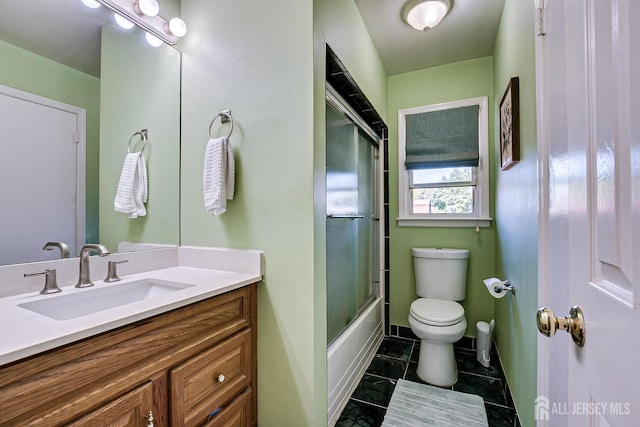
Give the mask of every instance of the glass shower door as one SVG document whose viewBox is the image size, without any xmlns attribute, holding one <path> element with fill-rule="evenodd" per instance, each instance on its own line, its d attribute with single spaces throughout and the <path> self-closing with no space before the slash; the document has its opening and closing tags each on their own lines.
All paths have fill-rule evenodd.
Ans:
<svg viewBox="0 0 640 427">
<path fill-rule="evenodd" d="M 377 145 L 346 116 L 328 102 L 326 112 L 327 158 L 326 187 L 327 213 L 326 225 L 327 237 L 327 321 L 328 343 L 334 340 L 357 316 L 377 294 L 377 269 L 378 227 L 376 207 L 376 177 Z"/>
</svg>

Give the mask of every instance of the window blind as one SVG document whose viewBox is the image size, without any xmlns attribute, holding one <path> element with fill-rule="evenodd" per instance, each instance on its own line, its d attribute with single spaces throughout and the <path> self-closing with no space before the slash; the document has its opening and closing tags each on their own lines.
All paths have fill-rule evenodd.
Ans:
<svg viewBox="0 0 640 427">
<path fill-rule="evenodd" d="M 406 139 L 405 144 L 406 156 L 405 165 L 408 170 L 441 167 L 471 167 L 478 166 L 479 158 L 478 124 L 479 110 L 479 105 L 407 115 L 405 116 L 406 124 Z"/>
</svg>

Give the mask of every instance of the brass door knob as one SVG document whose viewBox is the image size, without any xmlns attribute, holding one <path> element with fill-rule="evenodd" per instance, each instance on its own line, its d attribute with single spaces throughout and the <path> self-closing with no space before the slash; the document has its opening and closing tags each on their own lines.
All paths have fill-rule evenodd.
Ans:
<svg viewBox="0 0 640 427">
<path fill-rule="evenodd" d="M 564 330 L 571 334 L 574 343 L 580 347 L 583 347 L 586 339 L 586 333 L 583 312 L 579 306 L 573 306 L 568 317 L 556 317 L 550 308 L 544 307 L 539 309 L 536 317 L 538 330 L 545 336 L 550 337 L 554 335 L 558 329 Z"/>
</svg>

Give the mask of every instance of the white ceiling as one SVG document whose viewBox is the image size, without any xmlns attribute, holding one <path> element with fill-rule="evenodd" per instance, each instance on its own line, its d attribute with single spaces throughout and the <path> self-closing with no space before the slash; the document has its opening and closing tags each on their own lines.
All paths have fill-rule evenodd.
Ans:
<svg viewBox="0 0 640 427">
<path fill-rule="evenodd" d="M 388 74 L 392 75 L 470 59 L 492 55 L 496 36 L 505 0 L 452 0 L 452 10 L 438 26 L 426 33 L 414 30 L 401 19 L 401 9 L 406 0 L 354 0 L 357 6 Z M 113 16 L 103 8 L 91 9 L 84 6 L 80 0 L 0 0 L 0 39 L 85 72 L 98 76 L 100 64 L 100 26 Z"/>
<path fill-rule="evenodd" d="M 393 75 L 460 61 L 488 56 L 492 55 L 505 0 L 452 0 L 452 9 L 438 26 L 426 33 L 414 29 L 402 20 L 401 9 L 407 0 L 354 0 L 357 6 L 388 74 Z"/>
<path fill-rule="evenodd" d="M 103 23 L 111 19 L 113 15 L 104 8 L 91 9 L 83 5 L 80 0 L 0 0 L 0 39 L 14 45 L 93 75 L 99 76 L 100 70 L 100 28 Z"/>
</svg>

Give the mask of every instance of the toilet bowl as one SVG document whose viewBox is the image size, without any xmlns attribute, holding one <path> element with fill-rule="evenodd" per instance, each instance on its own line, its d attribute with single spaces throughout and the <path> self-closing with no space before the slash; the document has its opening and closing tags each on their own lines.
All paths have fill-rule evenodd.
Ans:
<svg viewBox="0 0 640 427">
<path fill-rule="evenodd" d="M 421 341 L 417 373 L 422 380 L 428 383 L 439 386 L 452 386 L 457 380 L 457 369 L 453 349 L 453 344 L 462 338 L 467 326 L 464 316 L 464 309 L 458 302 L 424 298 L 413 301 L 410 309 L 409 322 L 412 331 Z"/>
<path fill-rule="evenodd" d="M 467 262 L 470 251 L 462 249 L 412 248 L 416 281 L 416 292 L 420 298 L 412 302 L 408 318 L 412 331 L 421 341 L 417 374 L 425 382 L 439 386 L 452 386 L 457 380 L 457 369 L 452 345 L 463 337 L 467 326 L 464 309 L 457 301 L 463 300 L 465 296 Z"/>
</svg>

